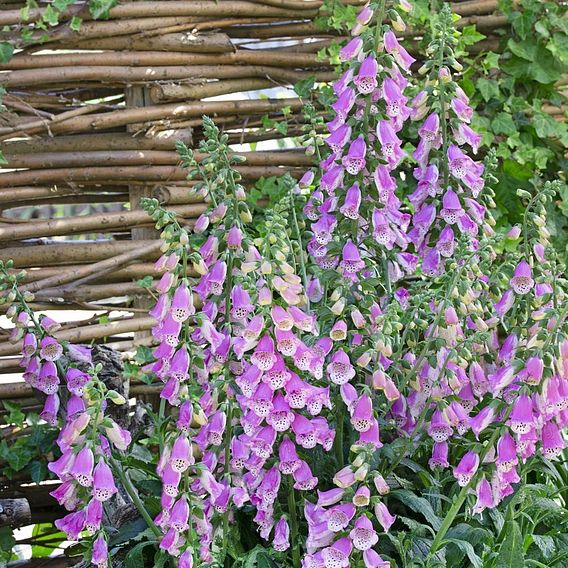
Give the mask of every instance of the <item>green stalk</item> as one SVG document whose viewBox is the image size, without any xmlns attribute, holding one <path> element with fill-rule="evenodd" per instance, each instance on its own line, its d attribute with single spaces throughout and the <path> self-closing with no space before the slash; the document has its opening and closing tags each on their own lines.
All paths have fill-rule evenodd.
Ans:
<svg viewBox="0 0 568 568">
<path fill-rule="evenodd" d="M 294 231 L 296 239 L 299 244 L 299 260 L 303 282 L 305 297 L 306 295 L 306 302 L 307 310 L 310 311 L 310 302 L 307 293 L 308 280 L 307 276 L 306 261 L 304 254 L 304 248 L 302 244 L 302 240 L 298 222 L 297 217 L 295 205 L 293 196 L 291 196 L 291 203 L 293 226 Z"/>
<path fill-rule="evenodd" d="M 442 139 L 442 151 L 441 162 L 443 177 L 443 189 L 446 190 L 449 182 L 449 167 L 447 154 L 448 144 L 448 137 L 446 115 L 446 95 L 444 82 L 438 75 L 438 83 L 440 107 L 440 119 Z M 440 40 L 440 47 L 438 57 L 438 72 L 444 67 L 444 55 L 446 44 L 446 38 L 447 30 L 445 18 L 442 17 L 443 29 Z"/>
<path fill-rule="evenodd" d="M 375 51 L 379 53 L 379 48 L 381 40 L 382 25 L 384 17 L 385 10 L 386 0 L 381 0 L 378 11 L 377 16 L 374 43 Z"/>
<path fill-rule="evenodd" d="M 341 469 L 344 465 L 343 440 L 345 405 L 339 396 L 337 398 L 337 402 L 336 406 L 337 412 L 336 416 L 337 420 L 336 427 L 336 432 L 334 442 L 334 451 L 338 467 Z"/>
<path fill-rule="evenodd" d="M 295 490 L 293 486 L 293 480 L 290 480 L 288 494 L 288 506 L 290 526 L 291 540 L 292 567 L 296 568 L 300 566 L 300 544 L 298 527 L 297 516 L 297 511 L 295 495 Z"/>
<path fill-rule="evenodd" d="M 115 472 L 118 476 L 124 488 L 141 515 L 146 522 L 148 526 L 157 537 L 161 538 L 162 534 L 160 530 L 156 525 L 154 521 L 146 509 L 135 488 L 132 482 L 129 478 L 126 472 L 122 469 L 122 465 L 113 457 L 111 457 L 111 464 Z"/>
</svg>

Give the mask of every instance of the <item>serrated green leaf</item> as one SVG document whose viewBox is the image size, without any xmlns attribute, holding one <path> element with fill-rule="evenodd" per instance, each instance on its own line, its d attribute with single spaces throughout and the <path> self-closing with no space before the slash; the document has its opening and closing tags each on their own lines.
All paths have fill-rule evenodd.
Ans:
<svg viewBox="0 0 568 568">
<path fill-rule="evenodd" d="M 545 535 L 541 535 L 533 534 L 532 539 L 534 543 L 540 550 L 544 558 L 548 560 L 552 555 L 556 553 L 556 546 L 554 538 L 551 536 Z"/>
<path fill-rule="evenodd" d="M 524 565 L 523 540 L 522 534 L 519 526 L 516 521 L 507 521 L 504 528 L 506 532 L 504 540 L 499 550 L 497 557 L 496 568 L 522 568 Z"/>
<path fill-rule="evenodd" d="M 392 497 L 398 500 L 415 512 L 422 514 L 434 529 L 437 530 L 441 527 L 442 521 L 435 513 L 430 503 L 427 499 L 418 496 L 412 492 L 407 490 L 397 490 L 390 493 Z"/>
<path fill-rule="evenodd" d="M 464 553 L 466 554 L 473 568 L 483 568 L 483 563 L 480 557 L 476 553 L 474 548 L 470 542 L 464 540 L 456 539 L 449 539 L 445 538 L 446 542 L 454 544 L 458 548 Z"/>
</svg>

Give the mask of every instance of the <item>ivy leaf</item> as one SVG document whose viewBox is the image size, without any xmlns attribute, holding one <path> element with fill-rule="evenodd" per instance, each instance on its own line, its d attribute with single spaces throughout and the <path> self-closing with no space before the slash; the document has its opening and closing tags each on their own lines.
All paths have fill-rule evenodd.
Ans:
<svg viewBox="0 0 568 568">
<path fill-rule="evenodd" d="M 511 14 L 510 21 L 514 30 L 519 36 L 522 40 L 526 39 L 532 28 L 532 19 L 530 13 L 520 12 L 518 11 Z"/>
<path fill-rule="evenodd" d="M 513 135 L 516 131 L 516 126 L 511 115 L 505 112 L 501 112 L 496 115 L 491 124 L 494 133 L 498 134 Z"/>
<path fill-rule="evenodd" d="M 493 98 L 498 98 L 500 93 L 499 84 L 497 81 L 480 78 L 477 82 L 477 87 L 483 98 L 485 102 L 489 102 Z"/>
<path fill-rule="evenodd" d="M 516 55 L 521 58 L 530 61 L 534 61 L 538 50 L 538 45 L 536 41 L 532 40 L 528 40 L 520 42 L 517 42 L 512 39 L 510 39 L 507 44 L 508 48 Z"/>
<path fill-rule="evenodd" d="M 518 568 L 524 566 L 523 540 L 520 528 L 516 521 L 507 521 L 505 527 L 506 532 L 504 540 L 500 548 L 497 558 L 496 568 Z"/>
<path fill-rule="evenodd" d="M 12 56 L 14 51 L 14 47 L 10 43 L 6 42 L 0 42 L 0 63 L 5 64 L 9 62 Z"/>
<path fill-rule="evenodd" d="M 315 76 L 311 76 L 299 81 L 294 85 L 294 90 L 299 97 L 308 97 L 313 89 L 315 82 Z"/>
<path fill-rule="evenodd" d="M 3 406 L 9 413 L 5 418 L 6 423 L 15 425 L 20 427 L 24 424 L 26 416 L 24 412 L 22 412 L 19 404 L 11 402 L 6 400 L 7 401 L 3 401 Z"/>
<path fill-rule="evenodd" d="M 556 121 L 549 115 L 544 113 L 536 113 L 533 118 L 532 123 L 536 131 L 537 135 L 541 138 L 553 137 L 557 134 L 558 130 L 558 125 Z"/>
</svg>

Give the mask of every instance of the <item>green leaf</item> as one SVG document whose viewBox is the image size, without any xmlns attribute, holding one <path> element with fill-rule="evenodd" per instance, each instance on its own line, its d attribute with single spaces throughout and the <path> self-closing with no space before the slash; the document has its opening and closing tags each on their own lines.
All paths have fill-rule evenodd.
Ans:
<svg viewBox="0 0 568 568">
<path fill-rule="evenodd" d="M 73 16 L 70 22 L 69 26 L 71 30 L 77 32 L 79 31 L 82 24 L 82 20 L 80 17 L 74 16 Z"/>
<path fill-rule="evenodd" d="M 12 424 L 20 427 L 24 424 L 26 416 L 24 412 L 22 412 L 19 404 L 11 402 L 6 400 L 3 403 L 4 408 L 10 413 L 4 418 L 7 424 Z"/>
<path fill-rule="evenodd" d="M 398 500 L 415 512 L 421 513 L 436 531 L 440 528 L 442 523 L 440 518 L 435 513 L 430 503 L 427 499 L 418 496 L 408 490 L 397 490 L 390 493 L 390 495 Z"/>
<path fill-rule="evenodd" d="M 477 88 L 483 97 L 484 101 L 489 102 L 493 98 L 498 98 L 500 93 L 499 84 L 496 80 L 488 80 L 481 77 L 477 82 Z"/>
<path fill-rule="evenodd" d="M 532 538 L 534 543 L 540 550 L 544 558 L 547 559 L 551 558 L 556 551 L 555 539 L 551 536 L 543 535 L 534 535 L 533 533 Z"/>
<path fill-rule="evenodd" d="M 516 55 L 521 58 L 530 61 L 534 61 L 538 50 L 538 43 L 534 40 L 526 40 L 521 42 L 517 42 L 510 38 L 507 45 L 510 50 Z"/>
<path fill-rule="evenodd" d="M 151 541 L 144 541 L 136 545 L 130 550 L 125 558 L 124 564 L 125 568 L 140 568 L 145 565 L 144 558 L 144 549 L 149 546 L 153 546 L 155 543 Z"/>
<path fill-rule="evenodd" d="M 522 568 L 524 565 L 523 539 L 519 525 L 516 521 L 507 521 L 505 524 L 505 537 L 498 554 L 497 559 L 496 568 Z"/>
<path fill-rule="evenodd" d="M 511 23 L 515 32 L 519 35 L 522 40 L 526 39 L 528 35 L 531 31 L 532 25 L 532 19 L 530 13 L 518 12 L 514 12 L 510 18 Z"/>
<path fill-rule="evenodd" d="M 543 113 L 535 113 L 532 123 L 536 131 L 537 135 L 541 138 L 553 137 L 557 134 L 559 130 L 559 125 L 550 115 Z"/>
<path fill-rule="evenodd" d="M 498 134 L 513 135 L 516 131 L 516 126 L 511 115 L 505 112 L 501 112 L 496 115 L 491 124 L 494 133 Z"/>
<path fill-rule="evenodd" d="M 458 539 L 445 539 L 446 541 L 455 545 L 463 552 L 467 555 L 469 560 L 474 568 L 483 568 L 484 565 L 481 559 L 476 553 L 474 548 L 471 543 L 467 541 Z"/>
<path fill-rule="evenodd" d="M 12 56 L 14 51 L 14 47 L 10 43 L 6 42 L 0 42 L 0 64 L 5 64 L 9 62 Z"/>
<path fill-rule="evenodd" d="M 294 85 L 294 90 L 298 96 L 303 97 L 309 97 L 313 89 L 315 82 L 315 76 L 311 76 L 299 81 Z"/>
</svg>

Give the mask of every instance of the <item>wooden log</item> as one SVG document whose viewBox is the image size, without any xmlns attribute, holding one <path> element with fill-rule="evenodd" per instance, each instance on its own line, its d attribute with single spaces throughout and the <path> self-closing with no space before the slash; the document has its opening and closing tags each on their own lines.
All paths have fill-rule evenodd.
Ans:
<svg viewBox="0 0 568 568">
<path fill-rule="evenodd" d="M 94 214 L 68 218 L 52 219 L 31 224 L 24 224 L 10 227 L 0 226 L 0 241 L 10 241 L 38 237 L 66 235 L 81 233 L 98 232 L 104 233 L 116 228 L 123 228 L 141 225 L 153 225 L 152 221 L 146 212 L 141 210 L 127 211 Z M 207 206 L 203 204 L 190 204 L 190 205 L 171 207 L 170 211 L 183 218 L 193 218 L 197 217 L 206 210 Z"/>
<path fill-rule="evenodd" d="M 121 282 L 96 285 L 87 285 L 67 287 L 47 288 L 43 288 L 35 294 L 36 300 L 42 300 L 56 298 L 76 302 L 88 302 L 125 296 L 146 296 L 151 293 L 149 290 L 140 286 L 135 282 Z"/>
<path fill-rule="evenodd" d="M 4 173 L 0 175 L 0 187 L 4 187 L 37 184 L 42 185 L 53 183 L 62 183 L 66 181 L 81 182 L 97 182 L 106 181 L 121 182 L 133 180 L 154 181 L 175 181 L 186 180 L 187 172 L 182 168 L 171 166 L 141 166 L 89 167 L 68 169 L 62 168 L 39 170 L 24 170 Z M 301 168 L 270 166 L 240 166 L 236 168 L 245 179 L 258 179 L 262 177 L 283 175 L 287 173 L 295 176 L 300 175 L 305 171 Z"/>
<path fill-rule="evenodd" d="M 32 86 L 37 85 L 51 85 L 59 83 L 94 81 L 112 84 L 146 83 L 160 81 L 208 79 L 234 79 L 246 77 L 268 77 L 290 83 L 294 83 L 309 76 L 308 72 L 297 72 L 274 66 L 233 65 L 178 65 L 133 67 L 112 65 L 88 66 L 79 66 L 57 67 L 8 71 L 0 73 L 0 84 L 7 88 Z M 314 73 L 318 81 L 329 81 L 334 79 L 336 75 L 332 73 Z"/>
<path fill-rule="evenodd" d="M 123 203 L 128 202 L 129 198 L 128 194 L 110 193 L 101 193 L 96 194 L 82 193 L 77 193 L 73 195 L 61 196 L 54 192 L 51 196 L 39 199 L 25 200 L 21 200 L 10 202 L 0 203 L 0 211 L 5 212 L 10 211 L 14 218 L 7 217 L 6 215 L 0 217 L 1 223 L 12 222 L 23 222 L 14 210 L 32 207 L 50 206 L 59 205 L 78 205 L 82 204 L 97 205 L 107 205 L 111 203 Z"/>
<path fill-rule="evenodd" d="M 78 66 L 168 66 L 177 65 L 186 66 L 209 65 L 266 65 L 274 67 L 313 68 L 329 67 L 312 54 L 284 54 L 274 53 L 268 50 L 249 50 L 241 49 L 231 53 L 205 54 L 186 53 L 179 51 L 149 51 L 146 43 L 145 51 L 116 51 L 106 52 L 64 53 L 29 55 L 16 55 L 6 64 L 0 66 L 0 70 L 13 70 Z M 8 97 L 4 97 L 5 103 Z"/>
<path fill-rule="evenodd" d="M 61 187 L 57 186 L 49 187 L 8 187 L 0 190 L 0 206 L 6 203 L 31 201 L 41 199 L 57 198 L 67 196 L 79 196 L 82 192 L 95 191 L 99 190 L 101 194 L 116 194 L 120 195 L 127 191 L 124 186 L 111 186 L 105 185 L 104 188 L 94 186 L 82 187 L 78 186 L 72 187 Z"/>
<path fill-rule="evenodd" d="M 89 325 L 61 331 L 54 333 L 54 337 L 61 341 L 68 341 L 74 343 L 84 343 L 93 340 L 120 334 L 129 333 L 150 329 L 157 322 L 154 318 L 148 316 L 144 317 L 127 318 L 103 324 L 93 325 Z M 15 355 L 21 352 L 21 341 L 14 344 L 6 343 L 0 344 L 0 357 L 5 356 Z"/>
<path fill-rule="evenodd" d="M 42 169 L 53 168 L 121 165 L 125 166 L 142 165 L 174 165 L 180 162 L 179 155 L 174 151 L 144 150 L 116 150 L 112 151 L 51 152 L 28 154 L 10 154 L 8 150 L 4 153 L 10 168 Z M 247 165 L 256 166 L 283 165 L 296 166 L 311 166 L 312 160 L 304 152 L 286 151 L 284 152 L 240 152 L 239 155 L 245 156 Z M 195 157 L 199 162 L 205 157 L 201 152 L 196 152 Z"/>
<path fill-rule="evenodd" d="M 249 100 L 206 101 L 199 101 L 188 103 L 175 103 L 156 105 L 149 107 L 118 110 L 106 113 L 101 113 L 90 116 L 83 116 L 67 119 L 63 122 L 50 121 L 49 126 L 52 133 L 75 133 L 100 130 L 105 130 L 133 124 L 164 120 L 172 121 L 190 117 L 200 117 L 204 114 L 214 117 L 229 115 L 234 115 L 238 116 L 254 114 L 266 114 L 278 112 L 284 107 L 290 107 L 291 111 L 299 111 L 304 103 L 297 98 L 286 98 L 284 99 Z M 0 128 L 1 135 L 4 129 Z"/>
<path fill-rule="evenodd" d="M 19 499 L 0 499 L 0 527 L 7 526 L 14 528 L 29 525 L 31 521 L 31 511 L 29 502 L 24 497 Z"/>
<path fill-rule="evenodd" d="M 152 245 L 155 241 L 140 242 L 134 243 L 130 241 L 101 241 L 77 244 L 72 243 L 6 247 L 2 248 L 2 259 L 13 259 L 15 268 L 44 267 L 49 267 L 80 264 L 100 261 L 140 247 L 145 244 Z M 151 260 L 157 259 L 159 254 L 155 252 L 150 252 L 143 258 Z"/>
<path fill-rule="evenodd" d="M 107 38 L 97 38 L 75 43 L 74 47 L 78 49 L 119 50 L 152 50 L 172 52 L 176 51 L 193 53 L 222 54 L 234 52 L 235 48 L 229 37 L 222 33 L 202 33 L 196 35 L 184 32 L 146 37 L 142 34 Z"/>
<path fill-rule="evenodd" d="M 3 144 L 2 149 L 5 155 L 38 153 L 47 152 L 73 152 L 123 150 L 173 150 L 177 140 L 181 140 L 188 145 L 192 143 L 192 131 L 181 130 L 155 137 L 137 137 L 126 134 L 116 133 L 111 134 L 101 133 L 95 133 L 87 135 L 68 136 L 62 137 L 8 141 Z"/>
<path fill-rule="evenodd" d="M 69 269 L 59 274 L 31 283 L 21 286 L 21 291 L 26 291 L 35 292 L 42 289 L 80 280 L 93 275 L 100 277 L 114 270 L 119 267 L 123 267 L 132 261 L 151 254 L 159 252 L 162 245 L 161 241 L 157 241 L 150 245 L 146 244 L 141 247 L 102 261 L 73 269 Z"/>
<path fill-rule="evenodd" d="M 162 205 L 177 205 L 191 203 L 202 199 L 197 195 L 191 192 L 191 188 L 187 187 L 171 186 L 160 186 L 155 187 L 152 191 L 152 197 L 156 198 Z"/>
<path fill-rule="evenodd" d="M 137 280 L 143 278 L 148 275 L 158 279 L 163 273 L 163 271 L 156 270 L 153 263 L 138 263 L 107 273 L 100 278 L 96 278 L 91 282 L 99 284 L 101 283 L 120 282 L 134 279 Z M 38 280 L 51 277 L 61 273 L 61 267 L 41 267 L 32 270 L 28 270 L 23 280 L 24 283 L 35 282 Z M 74 270 L 79 267 L 85 265 L 71 265 L 66 267 L 66 270 Z M 192 276 L 197 276 L 190 268 L 188 274 Z M 15 270 L 12 272 L 17 272 L 20 270 Z"/>
</svg>

